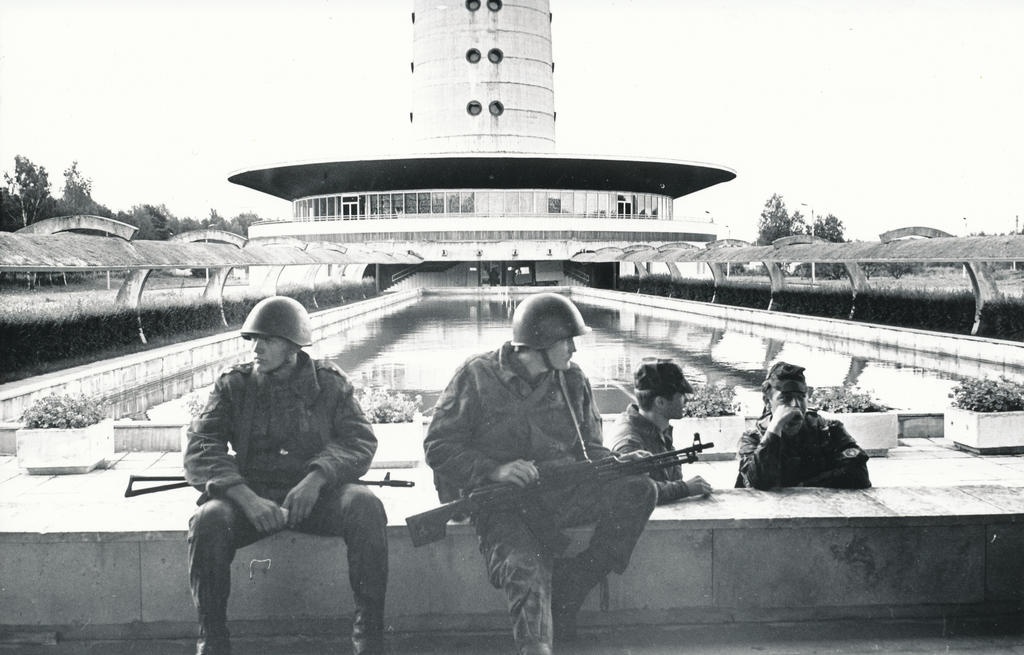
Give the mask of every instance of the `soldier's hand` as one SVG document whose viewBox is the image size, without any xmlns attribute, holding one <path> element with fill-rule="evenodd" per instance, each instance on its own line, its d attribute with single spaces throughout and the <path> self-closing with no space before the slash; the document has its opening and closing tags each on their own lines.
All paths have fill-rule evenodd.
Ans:
<svg viewBox="0 0 1024 655">
<path fill-rule="evenodd" d="M 286 518 L 285 511 L 273 501 L 259 496 L 244 484 L 228 488 L 227 494 L 241 509 L 247 518 L 260 533 L 269 533 L 279 531 L 286 527 Z"/>
<path fill-rule="evenodd" d="M 539 471 L 533 462 L 519 459 L 500 465 L 490 473 L 488 477 L 491 481 L 505 483 L 511 483 L 520 487 L 524 487 L 539 480 Z"/>
<path fill-rule="evenodd" d="M 700 476 L 695 476 L 685 481 L 691 496 L 696 496 L 709 497 L 712 492 L 712 486 Z"/>
<path fill-rule="evenodd" d="M 779 406 L 774 410 L 766 430 L 782 436 L 795 433 L 798 430 L 804 419 L 804 414 L 800 409 L 790 406 Z"/>
<path fill-rule="evenodd" d="M 287 525 L 293 528 L 308 517 L 320 496 L 320 491 L 327 481 L 319 471 L 312 471 L 301 481 L 289 491 L 284 500 L 283 507 L 288 513 Z"/>
</svg>

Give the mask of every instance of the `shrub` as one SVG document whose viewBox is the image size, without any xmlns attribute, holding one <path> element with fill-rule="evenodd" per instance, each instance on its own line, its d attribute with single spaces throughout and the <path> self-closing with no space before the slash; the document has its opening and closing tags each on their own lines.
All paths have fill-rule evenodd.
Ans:
<svg viewBox="0 0 1024 655">
<path fill-rule="evenodd" d="M 857 387 L 838 386 L 813 388 L 808 399 L 808 404 L 823 411 L 835 413 L 859 413 L 882 412 L 888 411 L 890 408 L 874 401 L 868 393 L 861 391 Z"/>
<path fill-rule="evenodd" d="M 24 413 L 21 418 L 25 428 L 32 429 L 42 429 L 53 428 L 64 429 L 83 428 L 100 422 L 104 417 L 101 403 L 84 395 L 57 394 L 52 393 L 33 402 Z"/>
<path fill-rule="evenodd" d="M 697 389 L 690 395 L 683 407 L 683 417 L 703 418 L 735 415 L 739 412 L 735 397 L 735 388 L 718 385 L 707 385 Z"/>
<path fill-rule="evenodd" d="M 1024 385 L 1011 381 L 1001 376 L 998 380 L 973 378 L 961 381 L 953 390 L 951 394 L 953 407 L 976 412 L 995 412 L 1018 411 L 1024 410 Z"/>
<path fill-rule="evenodd" d="M 392 392 L 383 387 L 373 388 L 368 387 L 363 389 L 358 398 L 359 403 L 363 411 L 371 423 L 398 423 L 411 422 L 419 409 L 422 398 L 418 394 L 414 399 L 401 392 Z"/>
</svg>

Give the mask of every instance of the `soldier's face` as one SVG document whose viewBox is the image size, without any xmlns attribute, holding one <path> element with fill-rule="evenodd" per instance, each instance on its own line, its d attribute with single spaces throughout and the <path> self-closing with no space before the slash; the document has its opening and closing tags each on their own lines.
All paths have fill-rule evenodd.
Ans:
<svg viewBox="0 0 1024 655">
<path fill-rule="evenodd" d="M 773 415 L 784 413 L 790 416 L 783 429 L 786 434 L 793 434 L 798 432 L 803 422 L 803 418 L 807 408 L 806 397 L 804 393 L 799 391 L 783 391 L 773 388 L 771 393 L 768 397 L 769 404 Z"/>
<path fill-rule="evenodd" d="M 552 368 L 556 370 L 560 370 L 564 371 L 569 369 L 572 356 L 576 350 L 573 338 L 570 337 L 556 342 L 550 347 L 546 351 L 548 359 Z"/>
<path fill-rule="evenodd" d="M 298 349 L 296 345 L 289 341 L 280 337 L 257 335 L 252 338 L 253 346 L 253 357 L 256 371 L 263 374 L 271 374 L 275 372 L 280 372 L 291 367 L 296 362 Z"/>
<path fill-rule="evenodd" d="M 683 418 L 683 407 L 686 403 L 686 395 L 678 392 L 671 395 L 673 397 L 667 399 L 668 401 L 666 408 L 665 418 L 674 419 Z"/>
</svg>

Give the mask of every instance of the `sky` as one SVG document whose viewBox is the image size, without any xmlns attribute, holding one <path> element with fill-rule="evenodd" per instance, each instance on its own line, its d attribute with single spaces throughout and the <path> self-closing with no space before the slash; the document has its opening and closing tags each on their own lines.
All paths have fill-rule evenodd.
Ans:
<svg viewBox="0 0 1024 655">
<path fill-rule="evenodd" d="M 753 240 L 761 211 L 772 194 L 781 194 L 790 213 L 838 216 L 849 238 L 869 240 L 892 228 L 921 224 L 955 234 L 1011 232 L 1024 213 L 1024 1 L 999 0 L 551 0 L 557 153 L 578 155 L 652 158 L 711 163 L 736 170 L 737 179 L 676 200 L 676 218 L 714 219 L 719 236 Z M 205 218 L 212 208 L 227 218 L 249 210 L 265 217 L 288 217 L 289 203 L 226 181 L 233 172 L 285 163 L 368 158 L 414 152 L 408 116 L 411 106 L 412 0 L 189 0 L 137 2 L 126 0 L 0 0 L 0 171 L 13 173 L 15 154 L 46 167 L 55 196 L 72 161 L 93 184 L 93 199 L 115 210 L 162 202 L 178 217 Z"/>
</svg>

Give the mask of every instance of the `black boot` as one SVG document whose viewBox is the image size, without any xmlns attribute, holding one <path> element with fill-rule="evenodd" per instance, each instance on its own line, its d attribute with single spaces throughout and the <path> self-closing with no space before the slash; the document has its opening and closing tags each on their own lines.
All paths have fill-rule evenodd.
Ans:
<svg viewBox="0 0 1024 655">
<path fill-rule="evenodd" d="M 600 581 L 606 575 L 605 571 L 598 569 L 591 563 L 583 561 L 579 558 L 559 558 L 554 561 L 552 573 L 552 610 L 553 634 L 555 641 L 563 643 L 576 640 L 578 636 L 577 629 L 577 615 L 588 594 Z"/>
<path fill-rule="evenodd" d="M 380 655 L 384 653 L 384 601 L 371 599 L 357 596 L 355 600 L 356 607 L 353 620 L 352 635 L 353 651 L 355 655 Z"/>
<path fill-rule="evenodd" d="M 201 626 L 199 639 L 197 640 L 196 655 L 231 655 L 231 646 L 228 631 L 225 625 L 208 625 L 204 623 Z"/>
</svg>

